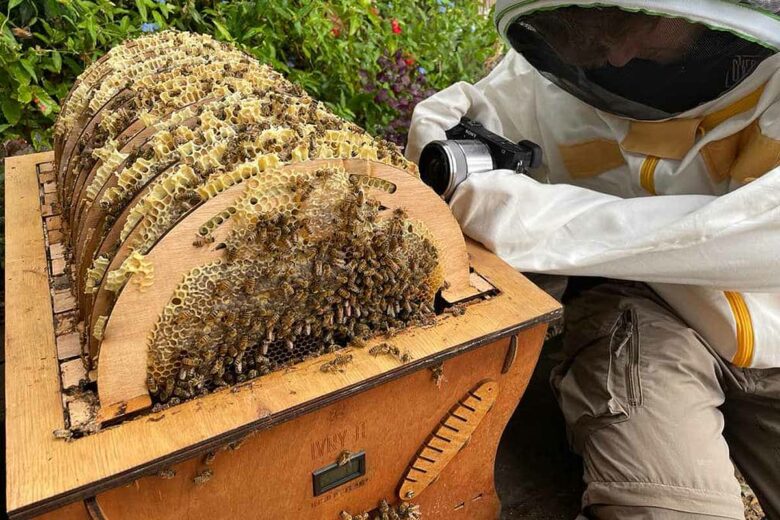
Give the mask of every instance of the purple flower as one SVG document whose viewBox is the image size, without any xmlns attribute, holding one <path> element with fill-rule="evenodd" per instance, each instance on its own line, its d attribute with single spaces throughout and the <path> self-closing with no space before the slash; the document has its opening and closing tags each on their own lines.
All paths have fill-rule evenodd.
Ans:
<svg viewBox="0 0 780 520">
<path fill-rule="evenodd" d="M 375 95 L 375 100 L 382 103 L 386 102 L 389 98 L 389 94 L 387 90 L 386 89 L 382 89 Z"/>
<path fill-rule="evenodd" d="M 156 31 L 159 29 L 159 25 L 156 23 L 143 23 L 140 28 L 141 31 L 145 33 L 151 33 Z"/>
<path fill-rule="evenodd" d="M 417 70 L 419 74 L 424 75 L 428 72 L 427 71 L 424 67 L 420 66 L 419 66 Z"/>
</svg>

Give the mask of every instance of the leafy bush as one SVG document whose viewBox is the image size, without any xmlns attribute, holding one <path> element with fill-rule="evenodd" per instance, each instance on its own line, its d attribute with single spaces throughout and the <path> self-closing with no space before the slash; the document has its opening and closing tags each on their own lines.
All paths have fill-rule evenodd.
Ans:
<svg viewBox="0 0 780 520">
<path fill-rule="evenodd" d="M 172 28 L 213 34 L 217 39 L 232 42 L 285 74 L 341 116 L 354 121 L 375 134 L 383 134 L 402 145 L 413 106 L 428 93 L 460 80 L 474 80 L 484 73 L 484 63 L 500 50 L 489 14 L 483 12 L 483 0 L 275 0 L 271 1 L 77 0 L 6 0 L 6 12 L 0 15 L 0 141 L 23 136 L 38 150 L 50 145 L 50 127 L 74 79 L 90 63 L 119 42 L 143 33 Z"/>
</svg>

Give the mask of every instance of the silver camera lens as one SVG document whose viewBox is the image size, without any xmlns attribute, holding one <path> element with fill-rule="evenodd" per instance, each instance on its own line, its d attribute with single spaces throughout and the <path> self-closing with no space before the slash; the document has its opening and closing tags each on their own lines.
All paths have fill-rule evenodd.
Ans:
<svg viewBox="0 0 780 520">
<path fill-rule="evenodd" d="M 495 169 L 494 162 L 488 146 L 480 141 L 476 140 L 448 140 L 446 141 L 434 141 L 430 143 L 423 149 L 419 163 L 421 179 L 445 200 L 449 199 L 459 184 L 465 180 L 471 173 L 489 171 Z"/>
</svg>

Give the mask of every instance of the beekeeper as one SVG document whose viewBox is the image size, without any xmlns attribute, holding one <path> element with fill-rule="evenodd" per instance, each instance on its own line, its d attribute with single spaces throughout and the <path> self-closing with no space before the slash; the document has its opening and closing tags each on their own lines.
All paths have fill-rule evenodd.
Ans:
<svg viewBox="0 0 780 520">
<path fill-rule="evenodd" d="M 520 271 L 572 275 L 566 296 L 565 361 L 553 371 L 552 384 L 567 423 L 571 445 L 584 459 L 586 489 L 582 502 L 584 519 L 660 519 L 745 518 L 732 460 L 741 469 L 770 519 L 780 519 L 780 368 L 780 298 L 780 16 L 779 0 L 633 0 L 613 1 L 497 0 L 496 27 L 513 49 L 488 76 L 474 85 L 459 82 L 421 103 L 414 112 L 407 155 L 415 161 L 426 143 L 440 138 L 465 115 L 515 142 L 527 138 L 543 146 L 545 165 L 527 176 L 501 170 L 472 175 L 456 191 L 450 203 L 466 234 L 486 245 Z"/>
</svg>

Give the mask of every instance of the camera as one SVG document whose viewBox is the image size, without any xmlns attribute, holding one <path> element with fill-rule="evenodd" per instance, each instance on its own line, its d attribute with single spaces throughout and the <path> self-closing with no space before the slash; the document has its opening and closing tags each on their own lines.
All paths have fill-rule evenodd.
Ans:
<svg viewBox="0 0 780 520">
<path fill-rule="evenodd" d="M 526 173 L 528 169 L 540 166 L 542 161 L 542 148 L 535 143 L 525 140 L 516 144 L 486 129 L 480 123 L 464 117 L 456 127 L 446 131 L 447 140 L 430 142 L 423 150 L 418 165 L 422 180 L 444 199 L 448 200 L 457 188 L 470 174 L 498 169 L 509 169 L 519 173 Z"/>
</svg>

